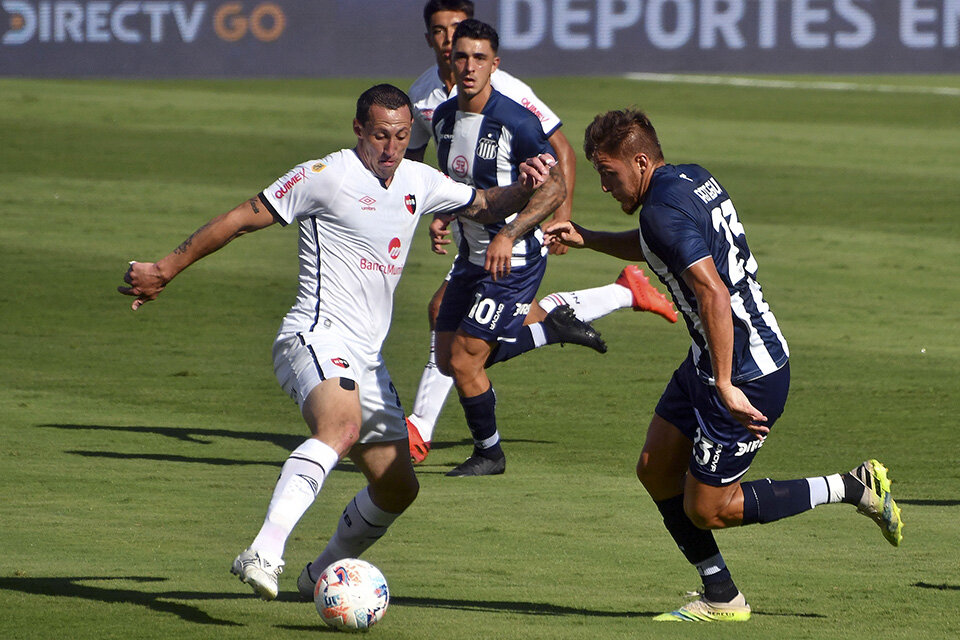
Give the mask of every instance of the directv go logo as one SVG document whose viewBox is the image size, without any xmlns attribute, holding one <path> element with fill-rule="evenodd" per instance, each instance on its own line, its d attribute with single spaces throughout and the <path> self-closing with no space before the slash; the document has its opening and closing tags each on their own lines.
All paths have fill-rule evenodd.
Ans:
<svg viewBox="0 0 960 640">
<path fill-rule="evenodd" d="M 104 0 L 83 2 L 76 0 L 0 0 L 0 5 L 9 17 L 8 29 L 0 40 L 2 45 L 21 45 L 33 41 L 63 43 L 117 43 L 138 44 L 143 42 L 160 43 L 178 37 L 184 43 L 194 42 L 205 25 L 212 24 L 215 35 L 225 42 L 236 42 L 248 36 L 264 43 L 279 39 L 286 27 L 286 17 L 281 7 L 271 2 L 250 3 L 238 2 L 216 3 L 148 0 L 111 2 Z"/>
</svg>

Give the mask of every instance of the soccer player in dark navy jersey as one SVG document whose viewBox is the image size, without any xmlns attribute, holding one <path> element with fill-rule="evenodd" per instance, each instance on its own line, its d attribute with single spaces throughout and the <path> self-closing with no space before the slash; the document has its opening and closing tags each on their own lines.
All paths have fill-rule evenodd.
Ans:
<svg viewBox="0 0 960 640">
<path fill-rule="evenodd" d="M 708 171 L 697 165 L 666 165 L 654 127 L 644 113 L 630 109 L 598 115 L 586 131 L 584 151 L 600 175 L 602 189 L 613 196 L 627 215 L 639 211 L 639 231 L 597 232 L 567 221 L 546 225 L 546 242 L 590 248 L 625 260 L 646 260 L 669 291 L 693 338 L 690 351 L 668 384 L 654 412 L 637 467 L 638 478 L 657 505 L 666 527 L 689 562 L 697 568 L 704 586 L 701 598 L 655 619 L 674 621 L 745 621 L 751 610 L 724 563 L 711 530 L 756 523 L 767 523 L 804 512 L 820 504 L 847 502 L 875 521 L 889 542 L 897 547 L 902 539 L 901 513 L 891 496 L 886 467 L 872 459 L 848 473 L 786 481 L 766 479 L 740 482 L 786 404 L 790 376 L 788 347 L 757 279 L 758 264 L 748 246 L 743 225 L 728 193 Z"/>
<path fill-rule="evenodd" d="M 475 445 L 473 455 L 447 474 L 455 477 L 500 474 L 506 467 L 495 416 L 496 395 L 484 368 L 495 351 L 502 352 L 501 342 L 516 342 L 545 271 L 547 250 L 539 224 L 564 201 L 565 181 L 560 168 L 555 165 L 547 182 L 516 215 L 492 225 L 455 222 L 459 230 L 459 250 L 437 317 L 437 362 L 440 372 L 453 377 Z M 436 109 L 431 119 L 440 169 L 452 179 L 478 187 L 512 182 L 523 153 L 553 159 L 554 153 L 536 115 L 493 89 L 489 78 L 499 65 L 497 32 L 489 25 L 472 19 L 461 22 L 454 33 L 452 57 L 459 92 Z"/>
</svg>

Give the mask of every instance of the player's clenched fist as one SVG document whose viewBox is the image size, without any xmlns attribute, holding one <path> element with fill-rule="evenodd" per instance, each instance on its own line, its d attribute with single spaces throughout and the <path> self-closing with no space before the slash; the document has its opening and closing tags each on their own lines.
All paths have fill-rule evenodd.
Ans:
<svg viewBox="0 0 960 640">
<path fill-rule="evenodd" d="M 525 188 L 532 189 L 536 189 L 543 185 L 549 177 L 551 168 L 556 165 L 556 161 L 552 155 L 544 153 L 537 156 L 529 158 L 519 165 L 519 181 Z"/>
<path fill-rule="evenodd" d="M 123 294 L 136 297 L 131 306 L 132 310 L 137 310 L 144 303 L 155 299 L 164 288 L 166 283 L 156 263 L 149 263 L 130 261 L 128 269 L 122 279 L 131 286 L 118 286 L 118 291 Z"/>
</svg>

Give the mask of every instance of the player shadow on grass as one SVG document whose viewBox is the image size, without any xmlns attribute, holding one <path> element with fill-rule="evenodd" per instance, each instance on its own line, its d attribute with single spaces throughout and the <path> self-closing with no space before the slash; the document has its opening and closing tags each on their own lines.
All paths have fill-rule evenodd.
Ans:
<svg viewBox="0 0 960 640">
<path fill-rule="evenodd" d="M 913 587 L 943 591 L 960 591 L 960 585 L 948 584 L 932 584 L 924 582 L 917 582 L 912 585 Z"/>
<path fill-rule="evenodd" d="M 145 607 L 158 612 L 174 614 L 187 622 L 206 625 L 227 626 L 244 626 L 239 622 L 214 618 L 199 608 L 171 600 L 209 600 L 250 599 L 250 594 L 182 591 L 152 592 L 129 589 L 100 587 L 82 583 L 94 581 L 124 581 L 142 583 L 165 582 L 167 578 L 141 576 L 120 577 L 112 576 L 76 576 L 72 577 L 0 577 L 0 590 L 17 591 L 25 594 L 74 598 L 114 604 L 132 604 Z"/>
<path fill-rule="evenodd" d="M 65 424 L 55 423 L 35 425 L 40 428 L 51 428 L 77 431 L 88 430 L 159 435 L 190 443 L 205 445 L 214 444 L 214 438 L 227 438 L 274 444 L 288 451 L 292 451 L 302 443 L 305 436 L 251 431 L 183 427 L 132 426 Z M 110 451 L 64 450 L 68 454 L 92 458 L 197 463 L 218 466 L 250 466 L 261 465 L 281 467 L 285 460 L 243 460 L 232 458 L 202 457 L 154 453 L 126 453 Z M 435 441 L 431 447 L 434 451 L 451 448 L 472 446 L 473 442 L 469 437 L 456 441 Z M 517 438 L 505 438 L 501 441 L 506 444 L 554 444 L 554 441 Z M 346 459 L 337 465 L 337 471 L 359 473 L 358 469 Z M 452 465 L 435 465 L 444 467 L 436 472 L 426 470 L 429 465 L 419 465 L 418 471 L 429 473 L 445 473 Z"/>
<path fill-rule="evenodd" d="M 960 506 L 960 500 L 952 499 L 948 500 L 942 499 L 903 499 L 898 497 L 896 500 L 897 504 L 903 505 L 924 506 Z"/>
<path fill-rule="evenodd" d="M 390 606 L 445 609 L 480 612 L 485 611 L 522 614 L 536 616 L 580 616 L 600 618 L 653 618 L 664 611 L 618 611 L 596 610 L 534 602 L 461 600 L 424 597 L 391 597 Z M 779 617 L 826 618 L 823 614 L 807 613 L 767 613 L 754 611 L 754 615 Z M 315 627 L 299 625 L 278 625 L 282 629 L 296 631 L 315 629 Z"/>
<path fill-rule="evenodd" d="M 142 426 L 80 425 L 76 424 L 38 424 L 39 428 L 53 428 L 69 430 L 93 430 L 160 435 L 195 444 L 207 445 L 214 444 L 213 438 L 227 438 L 271 443 L 283 448 L 287 451 L 292 451 L 303 442 L 305 436 L 221 429 L 156 427 Z M 111 451 L 65 450 L 64 453 L 86 457 L 113 459 L 195 463 L 219 466 L 244 466 L 261 465 L 281 467 L 286 458 L 279 458 L 271 460 L 244 460 L 233 458 L 201 457 L 183 455 L 165 454 L 126 453 Z M 343 461 L 337 467 L 338 471 L 359 473 L 358 469 L 348 461 Z"/>
</svg>

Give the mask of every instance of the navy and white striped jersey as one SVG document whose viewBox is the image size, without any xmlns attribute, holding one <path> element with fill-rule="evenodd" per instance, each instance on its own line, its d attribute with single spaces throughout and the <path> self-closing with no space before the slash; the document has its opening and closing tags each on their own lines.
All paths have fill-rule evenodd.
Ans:
<svg viewBox="0 0 960 640">
<path fill-rule="evenodd" d="M 457 95 L 457 88 L 455 84 L 448 93 L 445 83 L 440 78 L 437 65 L 435 63 L 415 80 L 408 92 L 413 108 L 414 121 L 408 149 L 413 150 L 425 148 L 432 136 L 432 119 L 435 109 L 445 101 Z M 548 138 L 563 125 L 560 119 L 535 93 L 531 87 L 498 67 L 490 76 L 490 83 L 493 88 L 523 106 L 537 116 L 543 130 Z"/>
<path fill-rule="evenodd" d="M 654 173 L 639 216 L 640 242 L 647 262 L 671 293 L 676 306 L 683 314 L 693 342 L 691 352 L 701 378 L 708 383 L 713 384 L 711 361 L 695 295 L 680 276 L 690 266 L 704 259 L 712 259 L 730 294 L 734 334 L 732 382 L 741 383 L 772 373 L 787 363 L 789 353 L 787 343 L 769 306 L 764 299 L 757 277 L 758 264 L 748 248 L 745 232 L 729 195 L 708 171 L 696 164 L 661 166 Z"/>
<path fill-rule="evenodd" d="M 516 181 L 519 175 L 518 167 L 524 160 L 542 153 L 549 153 L 556 156 L 537 117 L 518 103 L 493 90 L 481 114 L 459 111 L 456 98 L 446 101 L 435 110 L 432 121 L 439 166 L 442 171 L 455 180 L 482 189 L 498 186 L 506 186 Z M 457 219 L 460 236 L 458 260 L 466 260 L 481 267 L 484 263 L 486 249 L 492 239 L 504 225 L 514 219 L 514 214 L 502 222 L 484 225 L 473 221 Z M 516 267 L 524 266 L 546 254 L 541 230 L 537 227 L 519 239 L 514 245 L 511 265 Z"/>
</svg>

